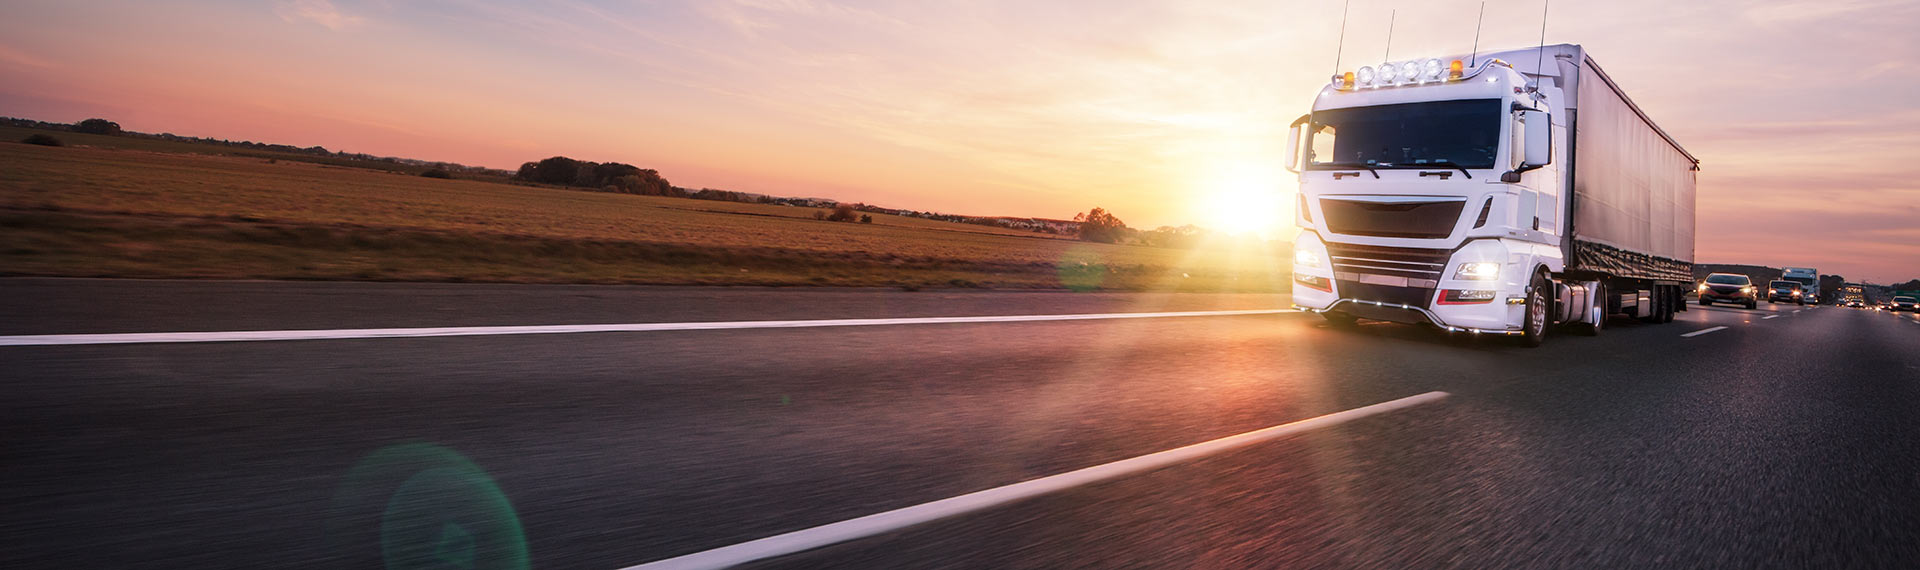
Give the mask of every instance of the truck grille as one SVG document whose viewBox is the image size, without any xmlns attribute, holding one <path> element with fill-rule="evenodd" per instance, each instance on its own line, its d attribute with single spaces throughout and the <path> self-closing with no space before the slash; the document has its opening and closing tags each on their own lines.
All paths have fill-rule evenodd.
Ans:
<svg viewBox="0 0 1920 570">
<path fill-rule="evenodd" d="M 1383 237 L 1436 239 L 1448 237 L 1460 219 L 1465 203 L 1464 199 L 1443 199 L 1421 202 L 1374 202 L 1328 198 L 1322 198 L 1320 203 L 1328 229 L 1338 234 Z"/>
<path fill-rule="evenodd" d="M 1451 250 L 1387 247 L 1350 244 L 1326 243 L 1340 297 L 1420 307 L 1428 307 L 1451 254 Z"/>
<path fill-rule="evenodd" d="M 1358 279 L 1358 274 L 1370 274 L 1408 278 L 1414 285 L 1436 286 L 1451 254 L 1451 250 L 1387 247 L 1350 244 L 1327 243 L 1330 261 L 1338 279 Z M 1355 274 L 1351 278 L 1345 274 Z"/>
</svg>

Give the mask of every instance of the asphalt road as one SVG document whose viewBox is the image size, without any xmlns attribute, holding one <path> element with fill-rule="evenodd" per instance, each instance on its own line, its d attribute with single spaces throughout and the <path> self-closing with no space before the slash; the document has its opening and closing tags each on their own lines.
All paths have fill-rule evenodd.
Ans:
<svg viewBox="0 0 1920 570">
<path fill-rule="evenodd" d="M 808 328 L 75 346 L 0 346 L 0 568 L 323 568 L 365 563 L 335 541 L 341 528 L 376 533 L 383 519 L 339 515 L 348 472 L 377 450 L 421 441 L 459 452 L 493 479 L 517 513 L 534 567 L 612 570 L 921 504 L 1428 392 L 1448 392 L 1446 399 L 751 565 L 757 568 L 1567 567 L 1920 568 L 1920 321 L 1913 314 L 1764 305 L 1758 310 L 1694 307 L 1666 326 L 1620 321 L 1598 338 L 1558 336 L 1537 350 L 1383 323 L 1336 329 L 1307 314 Z M 44 280 L 0 280 L 0 335 L 1067 314 L 1286 308 L 1285 295 L 1182 295 L 549 286 Z"/>
</svg>

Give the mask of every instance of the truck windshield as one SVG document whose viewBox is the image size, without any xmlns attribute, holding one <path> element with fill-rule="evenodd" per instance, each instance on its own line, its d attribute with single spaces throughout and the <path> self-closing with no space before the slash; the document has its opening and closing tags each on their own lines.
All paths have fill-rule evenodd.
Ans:
<svg viewBox="0 0 1920 570">
<path fill-rule="evenodd" d="M 1814 285 L 1814 279 L 1806 277 L 1785 277 L 1784 279 L 1800 283 L 1804 286 L 1810 287 Z"/>
<path fill-rule="evenodd" d="M 1428 168 L 1437 163 L 1472 169 L 1493 168 L 1496 162 L 1501 122 L 1501 99 L 1477 99 L 1396 104 L 1315 111 L 1309 137 L 1309 169 L 1358 168 Z"/>
</svg>

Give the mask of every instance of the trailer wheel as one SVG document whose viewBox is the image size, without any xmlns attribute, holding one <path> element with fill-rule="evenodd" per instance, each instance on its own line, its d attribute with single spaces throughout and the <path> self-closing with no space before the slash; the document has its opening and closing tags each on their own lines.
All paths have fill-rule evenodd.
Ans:
<svg viewBox="0 0 1920 570">
<path fill-rule="evenodd" d="M 1525 317 L 1523 324 L 1523 333 L 1520 340 L 1522 345 L 1529 348 L 1541 346 L 1544 341 L 1549 310 L 1546 292 L 1551 285 L 1544 274 L 1535 273 L 1528 290 Z"/>
<path fill-rule="evenodd" d="M 1675 318 L 1677 290 L 1669 286 L 1656 286 L 1656 294 L 1659 300 L 1656 304 L 1657 316 L 1656 323 L 1663 324 L 1672 322 Z"/>
</svg>

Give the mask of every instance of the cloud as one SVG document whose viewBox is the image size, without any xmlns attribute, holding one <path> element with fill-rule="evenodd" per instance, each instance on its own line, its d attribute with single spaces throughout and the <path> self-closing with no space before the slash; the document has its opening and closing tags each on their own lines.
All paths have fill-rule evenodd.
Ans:
<svg viewBox="0 0 1920 570">
<path fill-rule="evenodd" d="M 42 69 L 51 68 L 56 65 L 51 62 L 33 54 L 0 44 L 0 65 Z"/>
<path fill-rule="evenodd" d="M 280 3 L 275 10 L 276 14 L 289 23 L 310 22 L 337 31 L 356 26 L 365 21 L 361 17 L 344 13 L 329 0 L 288 0 Z"/>
</svg>

